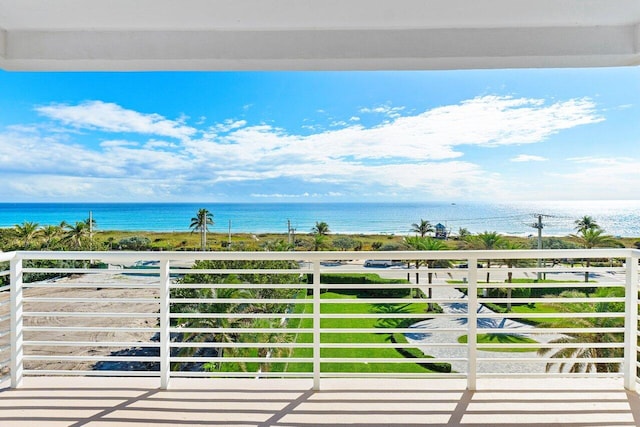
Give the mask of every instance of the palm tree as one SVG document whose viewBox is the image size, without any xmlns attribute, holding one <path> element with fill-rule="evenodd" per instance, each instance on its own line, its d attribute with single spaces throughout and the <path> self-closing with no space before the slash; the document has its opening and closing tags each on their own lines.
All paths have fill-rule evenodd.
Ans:
<svg viewBox="0 0 640 427">
<path fill-rule="evenodd" d="M 183 341 L 196 343 L 205 342 L 227 343 L 237 341 L 238 334 L 231 332 L 220 332 L 213 334 L 208 334 L 188 331 L 197 328 L 227 328 L 234 327 L 240 319 L 223 317 L 207 318 L 197 318 L 189 317 L 189 313 L 235 313 L 242 312 L 245 308 L 242 304 L 218 302 L 219 303 L 180 304 L 178 309 L 184 316 L 176 320 L 175 324 L 183 330 Z M 221 299 L 246 298 L 250 297 L 251 293 L 247 289 L 224 288 L 206 288 L 202 289 L 177 289 L 171 293 L 175 301 L 180 301 L 181 298 L 217 298 Z M 195 355 L 199 349 L 198 345 L 191 347 L 182 347 L 177 354 L 181 357 L 189 357 Z M 224 357 L 225 345 L 216 349 L 217 357 Z M 172 370 L 179 370 L 180 363 L 172 365 Z M 191 280 L 186 280 L 186 283 L 191 283 Z M 220 362 L 218 369 L 222 366 Z"/>
<path fill-rule="evenodd" d="M 568 333 L 557 339 L 549 342 L 567 344 L 564 348 L 540 348 L 537 354 L 559 359 L 578 358 L 618 358 L 623 356 L 623 348 L 580 348 L 572 347 L 573 344 L 582 343 L 618 343 L 623 341 L 623 334 L 608 332 L 596 332 L 592 333 Z M 572 362 L 559 362 L 550 362 L 546 364 L 546 372 L 552 370 L 554 366 L 558 364 L 558 371 L 562 372 L 568 369 L 569 373 L 592 372 L 598 372 L 602 373 L 619 371 L 619 363 Z M 593 318 L 582 318 L 570 319 L 571 324 L 567 325 L 567 319 L 547 325 L 553 328 L 573 327 L 582 328 L 619 328 L 623 322 L 620 318 L 604 317 L 595 317 Z M 605 302 L 596 304 L 595 312 L 613 312 L 618 311 L 609 303 Z M 564 310 L 570 309 L 569 304 L 561 304 Z"/>
<path fill-rule="evenodd" d="M 324 234 L 318 233 L 314 233 L 313 235 L 312 248 L 313 251 L 319 251 L 322 249 L 326 249 L 327 245 L 327 236 Z"/>
<path fill-rule="evenodd" d="M 192 229 L 192 233 L 196 231 L 200 232 L 201 242 L 201 250 L 204 251 L 206 250 L 206 234 L 208 230 L 209 225 L 214 226 L 213 214 L 205 208 L 202 208 L 198 210 L 196 217 L 191 218 L 191 222 L 189 228 Z"/>
<path fill-rule="evenodd" d="M 492 232 L 485 231 L 485 232 L 477 234 L 478 235 L 470 237 L 470 243 L 475 249 L 492 250 L 499 248 L 504 242 L 504 238 L 498 233 L 494 231 Z M 490 272 L 487 271 L 486 282 L 489 283 L 490 279 Z M 487 262 L 487 268 L 491 268 L 491 261 L 490 258 Z M 487 289 L 485 287 L 485 295 Z"/>
<path fill-rule="evenodd" d="M 72 249 L 79 250 L 86 246 L 89 236 L 89 226 L 87 222 L 83 221 L 78 221 L 73 225 L 67 225 L 67 231 L 62 241 L 71 243 Z"/>
<path fill-rule="evenodd" d="M 47 225 L 42 228 L 41 233 L 44 240 L 44 246 L 46 249 L 50 249 L 64 233 L 64 228 L 54 225 Z"/>
<path fill-rule="evenodd" d="M 330 231 L 328 224 L 325 222 L 317 222 L 317 220 L 314 226 L 311 230 L 312 234 L 327 235 Z"/>
<path fill-rule="evenodd" d="M 589 230 L 600 229 L 600 227 L 597 223 L 596 220 L 589 216 L 583 216 L 583 217 L 579 219 L 574 221 L 575 225 L 576 225 L 575 229 L 579 232 L 584 232 L 582 231 Z"/>
<path fill-rule="evenodd" d="M 421 237 L 425 237 L 426 233 L 433 232 L 434 230 L 430 222 L 427 220 L 420 219 L 420 223 L 414 223 L 410 226 L 412 227 L 410 231 L 413 232 L 418 233 Z"/>
<path fill-rule="evenodd" d="M 35 222 L 30 222 L 26 221 L 22 224 L 18 224 L 14 225 L 13 229 L 13 233 L 16 238 L 21 242 L 22 248 L 27 249 L 31 246 L 33 240 L 36 238 L 40 231 L 39 224 Z"/>
<path fill-rule="evenodd" d="M 577 240 L 580 245 L 587 249 L 590 249 L 598 247 L 609 247 L 616 246 L 617 242 L 613 236 L 604 234 L 604 230 L 598 227 L 599 228 L 587 228 L 581 231 L 577 234 L 575 234 L 569 236 Z M 588 282 L 589 271 L 585 271 L 585 283 Z M 590 266 L 591 259 L 587 257 L 587 268 L 591 267 Z"/>
</svg>

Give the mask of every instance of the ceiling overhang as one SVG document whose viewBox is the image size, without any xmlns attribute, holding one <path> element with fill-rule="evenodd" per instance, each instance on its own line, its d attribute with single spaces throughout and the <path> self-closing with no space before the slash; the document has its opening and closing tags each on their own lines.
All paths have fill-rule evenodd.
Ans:
<svg viewBox="0 0 640 427">
<path fill-rule="evenodd" d="M 367 70 L 600 67 L 640 65 L 640 0 L 265 0 L 0 0 L 0 68 L 8 70 Z"/>
</svg>

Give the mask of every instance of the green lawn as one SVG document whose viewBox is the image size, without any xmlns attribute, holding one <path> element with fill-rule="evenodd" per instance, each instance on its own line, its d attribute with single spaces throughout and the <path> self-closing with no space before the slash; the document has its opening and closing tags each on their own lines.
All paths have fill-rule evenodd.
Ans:
<svg viewBox="0 0 640 427">
<path fill-rule="evenodd" d="M 351 332 L 322 334 L 321 343 L 390 343 L 390 333 L 384 333 L 383 327 L 388 326 L 393 327 L 392 322 L 383 322 L 379 319 L 373 318 L 357 318 L 353 319 L 321 319 L 322 328 L 373 328 L 380 327 L 381 333 L 360 333 L 356 334 Z M 322 304 L 322 313 L 342 314 L 347 313 L 374 313 L 382 311 L 396 310 L 402 313 L 425 313 L 425 318 L 429 317 L 425 312 L 427 307 L 427 303 L 413 303 L 411 299 L 407 299 L 407 304 L 383 305 L 364 303 L 332 303 Z M 417 364 L 408 363 L 323 363 L 321 369 L 325 372 L 363 372 L 367 373 L 390 372 L 423 373 L 432 371 Z M 348 348 L 344 349 L 321 349 L 321 356 L 331 358 L 357 357 L 378 358 L 392 358 L 405 359 L 400 353 L 392 348 L 379 349 L 371 348 Z M 289 363 L 285 369 L 290 372 L 311 372 L 311 364 Z M 356 296 L 344 293 L 326 292 L 320 296 L 324 299 L 336 299 L 352 298 Z M 312 349 L 295 349 L 292 353 L 292 357 L 312 357 Z M 295 342 L 308 343 L 312 341 L 312 334 L 299 334 Z M 300 323 L 300 328 L 312 328 L 312 319 L 303 319 Z M 299 305 L 304 306 L 307 312 L 311 312 L 311 304 Z M 420 320 L 412 319 L 411 324 Z M 395 327 L 403 327 L 406 325 L 399 325 Z"/>
</svg>

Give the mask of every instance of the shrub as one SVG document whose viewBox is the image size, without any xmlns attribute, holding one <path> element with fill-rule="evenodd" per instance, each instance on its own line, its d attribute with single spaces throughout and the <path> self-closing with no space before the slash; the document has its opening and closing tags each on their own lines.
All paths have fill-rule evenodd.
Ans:
<svg viewBox="0 0 640 427">
<path fill-rule="evenodd" d="M 432 356 L 426 355 L 421 351 L 417 348 L 409 347 L 407 348 L 395 348 L 403 357 L 408 358 L 432 358 Z M 425 368 L 436 372 L 445 373 L 451 373 L 451 364 L 444 362 L 439 362 L 435 363 L 416 363 Z M 390 335 L 391 342 L 396 344 L 401 343 L 407 343 L 406 338 L 401 334 L 398 333 Z"/>
<path fill-rule="evenodd" d="M 122 238 L 118 243 L 118 247 L 122 250 L 135 250 L 133 251 L 147 250 L 150 248 L 151 242 L 149 238 L 137 236 L 131 236 L 133 237 Z"/>
<path fill-rule="evenodd" d="M 380 284 L 409 284 L 408 280 L 400 279 L 385 279 L 376 274 L 371 273 L 365 274 L 347 274 L 334 273 L 330 274 L 321 274 L 321 283 L 330 284 L 369 284 L 373 285 Z M 397 289 L 393 288 L 389 289 L 350 289 L 342 290 L 343 293 L 355 294 L 363 298 L 383 298 L 387 297 L 392 298 L 402 298 L 410 295 L 410 288 L 398 287 Z M 310 284 L 313 279 L 309 279 Z"/>
</svg>

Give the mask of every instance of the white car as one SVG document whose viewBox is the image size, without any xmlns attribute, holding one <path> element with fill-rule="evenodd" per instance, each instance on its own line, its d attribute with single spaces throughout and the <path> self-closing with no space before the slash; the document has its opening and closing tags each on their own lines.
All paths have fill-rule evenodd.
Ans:
<svg viewBox="0 0 640 427">
<path fill-rule="evenodd" d="M 370 267 L 387 268 L 393 265 L 393 262 L 390 260 L 367 260 L 363 263 L 365 267 Z"/>
</svg>

